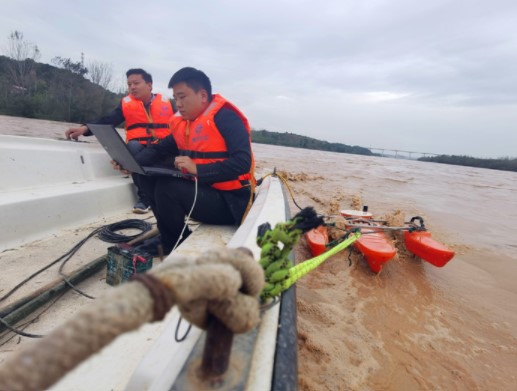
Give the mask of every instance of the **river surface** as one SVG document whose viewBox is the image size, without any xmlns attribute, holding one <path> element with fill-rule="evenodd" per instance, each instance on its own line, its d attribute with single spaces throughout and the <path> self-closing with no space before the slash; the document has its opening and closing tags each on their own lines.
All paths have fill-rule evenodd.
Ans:
<svg viewBox="0 0 517 391">
<path fill-rule="evenodd" d="M 345 251 L 333 257 L 297 284 L 298 312 L 299 386 L 300 390 L 517 390 L 517 344 L 517 247 L 515 236 L 517 229 L 517 173 L 405 160 L 335 153 L 253 144 L 259 174 L 274 167 L 285 175 L 298 205 L 315 207 L 318 212 L 334 215 L 339 224 L 339 210 L 367 206 L 376 217 L 399 223 L 418 215 L 422 217 L 433 236 L 456 251 L 454 259 L 443 268 L 437 268 L 407 254 L 398 235 L 393 237 L 399 252 L 397 258 L 389 262 L 378 276 L 373 274 L 359 254 Z M 69 124 L 0 116 L 0 133 L 61 139 Z M 297 262 L 311 258 L 303 239 L 296 249 Z M 297 210 L 294 201 L 289 200 L 293 215 Z"/>
<path fill-rule="evenodd" d="M 400 254 L 395 260 L 390 261 L 379 275 L 373 274 L 358 254 L 353 254 L 350 268 L 348 251 L 338 254 L 298 283 L 299 387 L 305 390 L 517 390 L 517 344 L 517 243 L 517 173 L 406 160 L 333 153 L 264 145 L 253 145 L 259 170 L 274 167 L 285 173 L 299 206 L 313 206 L 321 213 L 338 214 L 339 210 L 366 205 L 376 217 L 390 220 L 397 216 L 406 221 L 413 216 L 421 216 L 433 236 L 456 251 L 456 257 L 442 269 L 408 255 L 401 241 L 395 242 Z M 297 261 L 303 261 L 311 256 L 302 242 L 296 252 Z M 294 214 L 298 209 L 291 200 L 291 209 Z"/>
</svg>

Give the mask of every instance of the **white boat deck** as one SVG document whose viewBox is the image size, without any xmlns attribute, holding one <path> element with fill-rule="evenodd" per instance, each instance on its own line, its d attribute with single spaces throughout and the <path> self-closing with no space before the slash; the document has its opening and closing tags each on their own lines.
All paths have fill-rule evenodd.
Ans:
<svg viewBox="0 0 517 391">
<path fill-rule="evenodd" d="M 88 231 L 87 225 L 101 225 L 136 216 L 128 213 L 135 199 L 135 193 L 131 178 L 125 178 L 111 168 L 107 153 L 97 144 L 1 135 L 0 140 L 0 163 L 2 180 L 0 184 L 0 252 L 4 266 L 27 268 L 21 273 L 24 277 L 54 258 L 64 253 Z M 181 343 L 174 342 L 174 330 L 180 315 L 175 308 L 169 313 L 164 321 L 146 325 L 137 331 L 120 336 L 114 343 L 80 365 L 54 386 L 51 390 L 90 390 L 94 389 L 129 390 L 159 390 L 168 389 L 180 371 L 201 334 L 200 330 L 193 328 L 185 341 Z M 255 243 L 257 226 L 267 221 L 272 224 L 285 220 L 285 207 L 283 193 L 278 179 L 269 178 L 264 184 L 246 222 L 236 231 L 236 227 L 203 225 L 175 251 L 186 254 L 195 254 L 214 246 L 249 247 L 258 259 L 259 250 Z M 278 319 L 278 305 L 263 315 L 247 383 L 248 390 L 264 390 L 271 383 Z M 60 306 L 25 331 L 39 333 L 45 333 L 70 317 L 80 306 L 88 304 L 78 294 L 72 294 L 69 303 Z M 89 282 L 84 282 L 84 287 L 95 296 L 112 288 L 103 282 L 103 276 L 98 275 Z M 109 244 L 97 240 L 91 245 L 96 254 L 82 258 L 93 259 L 104 254 Z M 0 279 L 8 283 L 2 293 L 22 279 L 11 270 Z M 41 275 L 53 280 L 59 276 L 48 271 Z M 34 287 L 24 287 L 17 295 L 29 293 Z M 23 251 L 4 250 L 23 247 Z M 180 336 L 188 326 L 184 322 Z M 83 231 L 78 238 L 74 230 Z M 12 303 L 13 297 L 1 305 Z"/>
<path fill-rule="evenodd" d="M 105 389 L 135 391 L 154 391 L 169 390 L 202 333 L 199 329 L 193 327 L 185 341 L 177 343 L 174 338 L 175 329 L 180 316 L 179 312 L 175 307 L 162 322 L 147 324 L 138 330 L 118 337 L 114 342 L 78 366 L 51 389 L 53 391 L 85 391 L 93 389 Z M 273 225 L 285 220 L 285 204 L 281 186 L 278 179 L 271 178 L 265 181 L 245 223 L 236 230 L 232 227 L 219 227 L 203 225 L 190 236 L 175 252 L 182 254 L 198 254 L 203 251 L 222 244 L 231 247 L 247 247 L 259 258 L 260 250 L 255 242 L 257 229 L 260 224 L 267 222 Z M 273 373 L 279 312 L 279 305 L 264 313 L 258 329 L 258 334 L 251 360 L 251 365 L 245 388 L 250 391 L 260 391 L 269 389 Z M 171 254 L 164 262 L 174 262 L 174 254 Z M 187 324 L 183 322 L 180 336 L 186 330 Z"/>
<path fill-rule="evenodd" d="M 118 172 L 111 168 L 109 156 L 98 144 L 0 135 L 0 168 L 1 172 L 0 189 L 0 252 L 46 237 L 60 230 L 94 222 L 102 217 L 118 214 L 131 208 L 135 200 L 134 187 L 131 178 L 124 177 Z"/>
</svg>

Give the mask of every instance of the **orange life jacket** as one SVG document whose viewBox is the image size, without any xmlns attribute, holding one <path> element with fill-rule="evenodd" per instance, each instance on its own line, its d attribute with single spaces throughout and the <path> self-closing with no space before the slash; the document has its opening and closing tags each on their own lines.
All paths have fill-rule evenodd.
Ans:
<svg viewBox="0 0 517 391">
<path fill-rule="evenodd" d="M 145 145 L 148 141 L 155 143 L 159 139 L 163 138 L 170 135 L 169 124 L 170 118 L 173 114 L 172 106 L 169 100 L 160 94 L 156 94 L 151 102 L 148 113 L 145 108 L 143 102 L 134 98 L 130 94 L 122 99 L 122 109 L 125 120 L 126 136 L 126 142 L 132 140 L 136 140 Z"/>
<path fill-rule="evenodd" d="M 249 135 L 250 146 L 251 148 L 251 133 L 249 124 L 247 119 L 238 108 L 221 96 L 217 94 L 215 94 L 207 109 L 193 121 L 184 120 L 178 111 L 171 119 L 170 126 L 172 134 L 177 144 L 179 150 L 179 154 L 183 156 L 188 156 L 197 164 L 206 164 L 226 160 L 229 156 L 225 141 L 215 124 L 214 117 L 220 109 L 224 107 L 232 110 L 240 117 L 244 124 Z M 210 186 L 220 190 L 235 190 L 247 186 L 252 186 L 252 192 L 255 186 L 254 169 L 254 159 L 252 154 L 252 162 L 250 172 L 240 175 L 237 179 L 228 181 L 214 183 Z"/>
</svg>

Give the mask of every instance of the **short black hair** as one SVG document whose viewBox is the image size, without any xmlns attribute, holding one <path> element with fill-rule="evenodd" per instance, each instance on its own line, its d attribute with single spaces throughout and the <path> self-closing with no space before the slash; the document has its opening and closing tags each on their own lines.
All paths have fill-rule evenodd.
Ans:
<svg viewBox="0 0 517 391">
<path fill-rule="evenodd" d="M 126 77 L 128 77 L 131 75 L 141 75 L 146 83 L 153 83 L 152 77 L 151 74 L 140 68 L 135 68 L 133 69 L 129 69 L 126 73 Z"/>
<path fill-rule="evenodd" d="M 173 86 L 181 82 L 185 82 L 187 86 L 191 88 L 196 92 L 202 89 L 206 90 L 210 101 L 212 98 L 212 89 L 210 80 L 206 74 L 200 70 L 196 69 L 192 67 L 184 67 L 176 72 L 171 78 L 168 85 L 168 88 L 173 88 Z"/>
</svg>

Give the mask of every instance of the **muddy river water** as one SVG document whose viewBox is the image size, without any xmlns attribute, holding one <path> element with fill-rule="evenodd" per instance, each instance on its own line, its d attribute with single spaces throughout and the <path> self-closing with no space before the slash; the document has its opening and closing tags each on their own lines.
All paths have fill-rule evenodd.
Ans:
<svg viewBox="0 0 517 391">
<path fill-rule="evenodd" d="M 359 255 L 353 253 L 351 267 L 347 251 L 337 255 L 298 283 L 299 385 L 304 390 L 517 390 L 515 370 L 517 366 L 517 266 L 517 173 L 388 158 L 360 156 L 263 145 L 254 145 L 259 169 L 272 166 L 286 173 L 298 205 L 313 206 L 322 213 L 337 214 L 339 210 L 366 205 L 375 216 L 389 221 L 398 216 L 407 221 L 413 216 L 422 216 L 433 236 L 456 251 L 455 259 L 441 269 L 408 255 L 397 235 L 393 236 L 400 254 L 378 275 L 374 275 Z M 295 255 L 299 261 L 311 257 L 302 242 Z M 291 209 L 295 214 L 297 207 L 291 201 Z"/>
<path fill-rule="evenodd" d="M 359 255 L 345 251 L 335 256 L 297 283 L 298 312 L 299 386 L 302 390 L 517 390 L 517 385 L 517 242 L 517 173 L 420 162 L 411 160 L 369 157 L 254 144 L 258 173 L 275 167 L 284 174 L 299 206 L 314 206 L 320 213 L 338 215 L 339 210 L 366 205 L 376 217 L 401 222 L 417 215 L 422 217 L 433 236 L 456 251 L 455 259 L 441 269 L 408 255 L 397 235 L 392 236 L 399 251 L 397 258 L 389 262 L 378 276 L 373 274 Z M 0 116 L 0 133 L 57 138 L 61 138 L 68 124 Z M 311 257 L 302 239 L 296 250 L 297 262 Z M 291 211 L 296 214 L 297 208 L 291 199 Z"/>
</svg>

